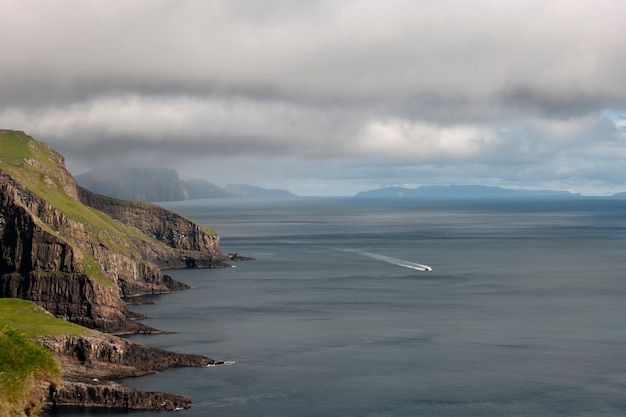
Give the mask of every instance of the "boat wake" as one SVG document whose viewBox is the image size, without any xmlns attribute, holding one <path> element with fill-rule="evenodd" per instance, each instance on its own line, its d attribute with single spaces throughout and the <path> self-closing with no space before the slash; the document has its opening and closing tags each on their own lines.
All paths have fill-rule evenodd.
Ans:
<svg viewBox="0 0 626 417">
<path fill-rule="evenodd" d="M 364 256 L 381 261 L 406 268 L 421 271 L 432 271 L 432 267 L 424 264 L 416 263 L 403 260 L 387 256 L 358 250 L 342 249 L 344 251 L 355 253 Z"/>
</svg>

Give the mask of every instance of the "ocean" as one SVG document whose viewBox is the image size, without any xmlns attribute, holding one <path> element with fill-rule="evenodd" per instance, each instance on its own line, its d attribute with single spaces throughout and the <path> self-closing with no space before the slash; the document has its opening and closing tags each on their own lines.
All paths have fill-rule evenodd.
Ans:
<svg viewBox="0 0 626 417">
<path fill-rule="evenodd" d="M 256 262 L 235 262 L 232 269 L 167 270 L 172 277 L 191 285 L 193 289 L 151 298 L 156 304 L 129 307 L 151 318 L 144 323 L 176 334 L 152 336 L 138 334 L 130 339 L 156 347 L 210 356 L 228 363 L 215 367 L 174 369 L 123 382 L 141 389 L 173 392 L 192 398 L 192 408 L 175 414 L 186 417 L 306 416 L 345 417 L 460 416 L 626 416 L 626 200 L 603 198 L 376 201 L 341 198 L 301 198 L 287 200 L 219 199 L 161 203 L 166 207 L 219 231 L 223 250 L 257 258 Z M 61 409 L 49 412 L 48 416 L 114 416 L 128 413 Z M 154 412 L 134 413 L 140 417 L 164 416 Z M 423 272 L 423 264 L 433 268 Z"/>
</svg>

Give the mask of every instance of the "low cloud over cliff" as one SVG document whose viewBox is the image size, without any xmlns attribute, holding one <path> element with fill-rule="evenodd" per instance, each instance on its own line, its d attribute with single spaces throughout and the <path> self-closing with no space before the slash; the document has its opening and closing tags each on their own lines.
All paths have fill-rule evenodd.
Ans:
<svg viewBox="0 0 626 417">
<path fill-rule="evenodd" d="M 141 158 L 178 169 L 182 176 L 206 178 L 219 184 L 254 181 L 262 186 L 287 188 L 298 194 L 339 194 L 390 184 L 467 183 L 559 188 L 592 193 L 608 193 L 621 190 L 620 168 L 626 158 L 626 88 L 621 78 L 626 69 L 622 23 L 626 5 L 619 2 L 461 1 L 438 2 L 391 0 L 295 2 L 290 0 L 201 2 L 153 1 L 97 3 L 61 0 L 53 4 L 11 0 L 0 3 L 4 23 L 0 29 L 0 48 L 7 59 L 0 69 L 0 126 L 24 130 L 48 142 L 65 154 L 76 173 L 108 161 Z"/>
</svg>

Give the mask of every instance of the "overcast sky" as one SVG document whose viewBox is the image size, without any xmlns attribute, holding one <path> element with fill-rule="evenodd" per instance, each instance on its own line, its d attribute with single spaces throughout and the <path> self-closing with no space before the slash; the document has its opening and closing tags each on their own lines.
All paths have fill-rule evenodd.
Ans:
<svg viewBox="0 0 626 417">
<path fill-rule="evenodd" d="M 76 175 L 94 166 L 129 162 L 161 165 L 177 169 L 183 179 L 202 178 L 221 186 L 243 182 L 270 188 L 285 188 L 299 195 L 347 195 L 388 185 L 481 184 L 519 188 L 568 190 L 589 195 L 606 195 L 626 189 L 626 0 L 331 0 L 327 1 L 299 0 L 102 0 L 0 0 L 0 128 L 22 130 L 65 155 L 68 168 Z"/>
</svg>

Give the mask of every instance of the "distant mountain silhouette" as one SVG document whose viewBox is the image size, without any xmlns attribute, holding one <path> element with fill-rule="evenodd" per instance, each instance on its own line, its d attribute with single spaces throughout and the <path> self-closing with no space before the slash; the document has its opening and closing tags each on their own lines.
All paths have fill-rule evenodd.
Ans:
<svg viewBox="0 0 626 417">
<path fill-rule="evenodd" d="M 210 182 L 204 180 L 198 179 L 182 181 L 187 191 L 189 199 L 218 198 L 230 198 L 234 196 L 229 193 L 222 188 Z"/>
<path fill-rule="evenodd" d="M 225 190 L 233 196 L 241 198 L 295 198 L 297 196 L 286 190 L 274 189 L 266 189 L 256 186 L 245 184 L 232 184 L 225 187 Z"/>
<path fill-rule="evenodd" d="M 204 180 L 194 180 L 184 181 L 180 180 L 177 171 L 171 168 L 155 167 L 112 167 L 95 169 L 75 177 L 79 184 L 95 193 L 120 199 L 135 201 L 174 201 L 204 198 L 229 198 L 233 196 L 216 185 Z"/>
<path fill-rule="evenodd" d="M 189 199 L 188 192 L 174 169 L 158 167 L 121 167 L 118 166 L 94 169 L 75 177 L 79 185 L 95 193 L 120 199 L 135 201 L 172 201 Z"/>
<path fill-rule="evenodd" d="M 540 190 L 517 190 L 491 186 L 477 185 L 452 185 L 448 186 L 423 186 L 415 189 L 400 187 L 387 187 L 376 190 L 361 192 L 354 197 L 359 198 L 374 198 L 378 199 L 387 198 L 395 199 L 404 198 L 481 198 L 504 197 L 577 197 L 581 194 L 574 194 L 564 191 Z"/>
<path fill-rule="evenodd" d="M 180 179 L 176 170 L 170 168 L 156 167 L 118 167 L 98 168 L 75 177 L 77 182 L 83 187 L 95 193 L 123 200 L 155 202 L 162 201 L 173 201 L 208 198 L 293 198 L 297 196 L 285 190 L 265 189 L 257 186 L 245 184 L 230 185 L 224 189 L 210 182 L 200 179 L 184 181 Z"/>
</svg>

